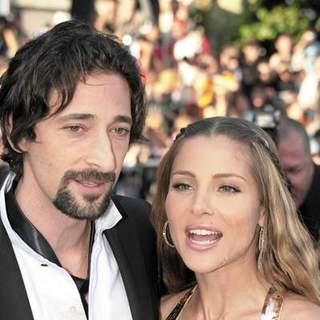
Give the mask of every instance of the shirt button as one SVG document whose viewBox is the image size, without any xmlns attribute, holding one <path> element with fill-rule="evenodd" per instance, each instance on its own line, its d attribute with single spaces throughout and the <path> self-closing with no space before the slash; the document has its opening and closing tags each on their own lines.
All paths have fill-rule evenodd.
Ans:
<svg viewBox="0 0 320 320">
<path fill-rule="evenodd" d="M 64 319 L 73 320 L 78 320 L 83 318 L 84 320 L 85 318 L 84 311 L 80 309 L 75 306 L 71 306 L 68 310 L 68 314 L 66 318 Z"/>
</svg>

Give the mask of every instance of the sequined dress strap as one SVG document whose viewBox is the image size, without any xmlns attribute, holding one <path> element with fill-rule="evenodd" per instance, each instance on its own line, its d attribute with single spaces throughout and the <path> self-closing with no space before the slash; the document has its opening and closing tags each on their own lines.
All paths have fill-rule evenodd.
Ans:
<svg viewBox="0 0 320 320">
<path fill-rule="evenodd" d="M 265 300 L 262 311 L 261 320 L 280 320 L 280 315 L 282 307 L 283 301 L 283 295 L 278 292 L 274 287 L 271 287 L 268 292 L 266 297 Z"/>
<path fill-rule="evenodd" d="M 184 307 L 188 302 L 192 296 L 194 292 L 196 287 L 191 288 L 193 289 L 188 290 L 178 303 L 176 305 L 169 315 L 167 316 L 165 320 L 176 320 L 180 314 Z"/>
</svg>

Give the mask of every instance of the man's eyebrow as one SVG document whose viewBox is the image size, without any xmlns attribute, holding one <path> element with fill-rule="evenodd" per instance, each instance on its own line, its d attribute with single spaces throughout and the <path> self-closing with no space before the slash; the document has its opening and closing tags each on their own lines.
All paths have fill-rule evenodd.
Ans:
<svg viewBox="0 0 320 320">
<path fill-rule="evenodd" d="M 132 118 L 130 116 L 124 115 L 118 115 L 114 118 L 114 122 L 120 122 L 129 123 L 127 124 L 132 125 Z"/>
<path fill-rule="evenodd" d="M 60 117 L 60 120 L 64 121 L 71 120 L 80 120 L 93 119 L 94 117 L 94 115 L 93 114 L 85 113 L 75 113 L 71 114 L 68 114 Z"/>
<path fill-rule="evenodd" d="M 68 114 L 60 117 L 61 122 L 62 121 L 75 120 L 83 120 L 92 119 L 96 117 L 92 114 L 88 113 L 74 113 L 72 114 Z M 122 122 L 127 123 L 130 125 L 132 125 L 132 119 L 130 116 L 124 115 L 118 115 L 114 117 L 113 122 Z"/>
</svg>

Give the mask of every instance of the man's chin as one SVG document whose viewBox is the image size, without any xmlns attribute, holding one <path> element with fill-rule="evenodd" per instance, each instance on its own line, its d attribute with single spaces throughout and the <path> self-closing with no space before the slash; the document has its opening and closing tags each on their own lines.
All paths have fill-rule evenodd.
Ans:
<svg viewBox="0 0 320 320">
<path fill-rule="evenodd" d="M 64 192 L 59 192 L 56 198 L 53 202 L 57 209 L 61 211 L 64 214 L 72 218 L 80 220 L 88 220 L 92 221 L 96 220 L 102 216 L 106 211 L 110 203 L 110 193 L 103 195 L 98 196 L 96 195 L 84 196 L 80 199 L 78 199 L 72 194 L 67 190 L 62 191 Z"/>
</svg>

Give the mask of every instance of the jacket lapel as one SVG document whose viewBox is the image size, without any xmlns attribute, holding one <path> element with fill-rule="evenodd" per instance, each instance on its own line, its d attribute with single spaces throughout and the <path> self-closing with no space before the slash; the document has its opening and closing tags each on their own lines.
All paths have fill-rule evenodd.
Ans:
<svg viewBox="0 0 320 320">
<path fill-rule="evenodd" d="M 13 249 L 12 245 L 0 219 L 0 319 L 13 320 L 33 320 L 31 308 L 28 300 L 21 273 Z"/>
<path fill-rule="evenodd" d="M 114 228 L 106 230 L 105 234 L 110 244 L 119 267 L 126 291 L 133 319 L 134 320 L 149 319 L 147 320 L 155 319 L 157 312 L 154 308 L 155 304 L 152 300 L 153 296 L 147 276 L 147 272 L 144 264 L 144 260 L 138 236 L 136 233 L 135 227 L 130 223 L 130 219 L 128 217 L 124 217 Z M 118 210 L 120 208 L 117 203 Z"/>
</svg>

